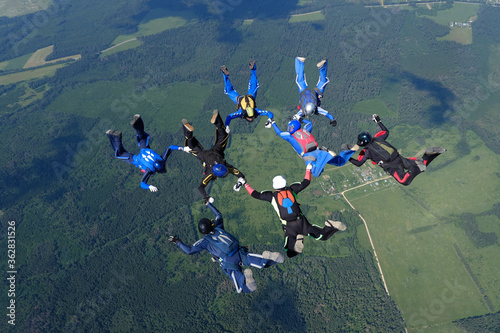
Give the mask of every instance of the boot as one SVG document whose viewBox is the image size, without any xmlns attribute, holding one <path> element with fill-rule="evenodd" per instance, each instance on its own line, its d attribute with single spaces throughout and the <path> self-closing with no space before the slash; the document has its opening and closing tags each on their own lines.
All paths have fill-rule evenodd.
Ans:
<svg viewBox="0 0 500 333">
<path fill-rule="evenodd" d="M 339 221 L 328 220 L 326 221 L 325 222 L 325 226 L 334 228 L 340 231 L 343 231 L 347 229 L 346 225 Z"/>
<path fill-rule="evenodd" d="M 229 76 L 229 72 L 226 66 L 224 65 L 220 67 L 221 71 L 226 75 Z"/>
<path fill-rule="evenodd" d="M 185 119 L 182 119 L 183 126 L 189 131 L 192 132 L 194 129 L 192 125 Z"/>
<path fill-rule="evenodd" d="M 245 284 L 249 290 L 253 292 L 254 291 L 258 288 L 257 287 L 255 280 L 254 280 L 252 272 L 250 268 L 248 268 L 243 271 L 243 272 L 245 276 Z"/>
<path fill-rule="evenodd" d="M 136 114 L 130 123 L 135 130 L 140 132 L 144 132 L 144 124 L 140 114 Z"/>
<path fill-rule="evenodd" d="M 262 256 L 266 259 L 271 260 L 278 263 L 283 263 L 284 261 L 284 257 L 281 253 L 277 252 L 264 251 L 262 254 Z"/>
<path fill-rule="evenodd" d="M 251 60 L 249 63 L 249 66 L 250 70 L 254 70 L 255 68 L 255 60 Z"/>
</svg>

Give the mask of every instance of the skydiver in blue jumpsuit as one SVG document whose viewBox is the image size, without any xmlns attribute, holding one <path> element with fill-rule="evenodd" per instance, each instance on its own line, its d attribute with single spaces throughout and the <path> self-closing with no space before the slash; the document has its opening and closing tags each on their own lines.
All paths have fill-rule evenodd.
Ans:
<svg viewBox="0 0 500 333">
<path fill-rule="evenodd" d="M 269 111 L 263 110 L 256 108 L 255 103 L 259 86 L 259 82 L 257 78 L 257 71 L 255 61 L 251 60 L 249 64 L 251 71 L 251 77 L 249 82 L 247 95 L 239 95 L 237 91 L 234 88 L 229 78 L 229 72 L 226 66 L 221 66 L 221 72 L 222 70 L 225 85 L 224 89 L 224 93 L 230 97 L 233 102 L 237 105 L 237 111 L 227 116 L 225 122 L 226 130 L 229 130 L 229 125 L 232 119 L 239 118 L 243 118 L 250 122 L 251 122 L 260 115 L 264 115 L 268 117 L 268 121 L 265 126 L 270 127 L 269 120 L 273 118 L 273 113 Z"/>
<path fill-rule="evenodd" d="M 205 236 L 190 246 L 186 245 L 176 236 L 170 236 L 169 241 L 177 245 L 188 255 L 194 254 L 205 250 L 212 254 L 215 260 L 219 261 L 221 268 L 232 280 L 238 293 L 247 293 L 255 291 L 257 287 L 250 268 L 248 268 L 242 271 L 242 266 L 250 266 L 262 269 L 269 267 L 275 264 L 284 262 L 284 256 L 277 252 L 264 251 L 261 255 L 249 253 L 246 247 L 241 247 L 237 238 L 225 231 L 223 221 L 222 215 L 211 203 L 207 203 L 207 205 L 215 215 L 214 221 L 207 218 L 201 219 L 198 224 L 198 230 Z"/>
<path fill-rule="evenodd" d="M 309 116 L 316 114 L 320 114 L 328 118 L 332 126 L 336 126 L 337 123 L 334 117 L 327 111 L 320 107 L 324 91 L 326 86 L 329 82 L 327 75 L 327 60 L 325 59 L 318 63 L 317 66 L 319 70 L 319 81 L 314 89 L 308 89 L 306 78 L 304 72 L 305 57 L 296 57 L 295 60 L 296 81 L 300 94 L 299 99 L 298 112 L 294 117 L 297 121 L 300 117 Z"/>
<path fill-rule="evenodd" d="M 144 125 L 140 115 L 136 114 L 131 122 L 131 124 L 136 131 L 137 135 L 137 141 L 140 148 L 139 154 L 134 155 L 125 150 L 122 143 L 122 132 L 119 131 L 109 130 L 106 133 L 115 152 L 115 157 L 128 163 L 140 168 L 144 175 L 141 180 L 140 186 L 144 189 L 148 189 L 152 192 L 157 192 L 158 188 L 152 185 L 148 185 L 147 183 L 151 175 L 157 173 L 166 173 L 166 168 L 165 164 L 167 159 L 170 154 L 172 149 L 167 149 L 162 156 L 161 156 L 149 147 L 150 136 L 144 130 Z"/>
<path fill-rule="evenodd" d="M 270 122 L 277 135 L 291 144 L 294 149 L 304 161 L 306 166 L 312 163 L 313 167 L 311 171 L 314 177 L 319 177 L 323 171 L 326 164 L 329 164 L 337 166 L 343 166 L 355 152 L 359 148 L 357 145 L 349 146 L 343 145 L 342 150 L 339 155 L 325 147 L 318 149 L 318 145 L 311 133 L 312 127 L 312 123 L 306 119 L 300 118 L 300 120 L 294 119 L 288 123 L 288 132 L 281 131 L 274 121 Z M 301 128 L 301 123 L 305 124 L 303 128 Z"/>
</svg>

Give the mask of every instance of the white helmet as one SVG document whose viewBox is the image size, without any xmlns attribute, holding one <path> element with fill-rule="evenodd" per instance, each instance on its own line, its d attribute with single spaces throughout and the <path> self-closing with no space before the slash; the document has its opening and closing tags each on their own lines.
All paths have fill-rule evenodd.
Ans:
<svg viewBox="0 0 500 333">
<path fill-rule="evenodd" d="M 273 188 L 277 190 L 277 189 L 281 189 L 287 186 L 286 180 L 283 176 L 279 175 L 273 178 Z"/>
<path fill-rule="evenodd" d="M 316 108 L 314 104 L 310 102 L 305 105 L 305 115 L 307 116 L 311 116 L 316 110 Z"/>
</svg>

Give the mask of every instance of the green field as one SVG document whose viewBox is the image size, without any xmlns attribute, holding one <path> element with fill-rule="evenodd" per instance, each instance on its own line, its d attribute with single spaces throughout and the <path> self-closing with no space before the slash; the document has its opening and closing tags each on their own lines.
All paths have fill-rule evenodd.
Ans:
<svg viewBox="0 0 500 333">
<path fill-rule="evenodd" d="M 477 247 L 463 230 L 457 215 L 462 213 L 483 214 L 477 220 L 479 232 L 500 234 L 499 219 L 487 213 L 500 198 L 500 180 L 496 175 L 497 169 L 489 167 L 500 163 L 499 157 L 493 154 L 476 135 L 469 133 L 467 140 L 472 150 L 472 154 L 455 160 L 459 156 L 451 149 L 435 161 L 426 173 L 417 177 L 410 187 L 395 186 L 377 189 L 365 186 L 349 192 L 345 195 L 367 221 L 382 267 L 390 293 L 402 310 L 410 332 L 417 331 L 429 326 L 435 326 L 426 332 L 444 332 L 454 320 L 500 310 L 500 301 L 497 288 L 497 264 L 500 260 L 499 243 L 483 247 Z M 433 140 L 426 143 L 430 146 L 455 141 L 456 131 L 446 133 L 441 130 L 426 134 Z M 411 142 L 407 151 L 414 151 L 415 144 Z M 484 295 L 488 297 L 491 304 L 487 305 Z M 394 215 L 398 215 L 398 222 L 394 224 Z M 399 132 L 396 127 L 391 133 Z M 445 167 L 439 168 L 445 163 L 449 163 Z M 473 192 L 474 200 L 470 197 Z"/>
<path fill-rule="evenodd" d="M 301 22 L 312 21 L 320 21 L 326 19 L 321 11 L 317 11 L 319 12 L 314 12 L 303 14 L 294 15 L 290 18 L 288 22 L 291 23 Z"/>
<path fill-rule="evenodd" d="M 441 37 L 438 37 L 437 40 L 442 41 L 454 41 L 465 45 L 470 44 L 472 44 L 473 40 L 472 29 L 470 28 L 464 28 L 453 26 L 455 27 L 452 27 L 449 34 L 445 36 Z"/>
<path fill-rule="evenodd" d="M 28 2 L 13 0 L 4 0 L 0 2 L 0 10 L 1 16 L 13 17 L 17 16 L 24 15 L 46 9 L 52 4 L 52 0 L 33 0 Z"/>
<path fill-rule="evenodd" d="M 135 39 L 133 39 L 123 42 L 123 44 L 117 45 L 111 48 L 109 48 L 103 51 L 102 52 L 101 56 L 106 56 L 119 52 L 135 48 L 141 45 L 143 43 L 139 40 Z"/>
<path fill-rule="evenodd" d="M 182 11 L 180 12 L 157 8 L 148 13 L 138 27 L 138 31 L 132 34 L 119 36 L 113 41 L 112 45 L 115 45 L 130 39 L 155 34 L 167 30 L 181 27 L 189 23 L 196 22 L 195 16 L 189 11 Z"/>
<path fill-rule="evenodd" d="M 438 11 L 436 16 L 423 16 L 432 20 L 441 25 L 449 26 L 450 22 L 466 22 L 472 17 L 476 15 L 479 10 L 480 4 L 474 3 L 454 3 L 453 8 L 449 9 L 443 10 Z"/>
<path fill-rule="evenodd" d="M 7 61 L 1 62 L 0 63 L 0 71 L 18 69 L 22 69 L 23 67 L 33 54 L 34 53 L 30 53 Z"/>
<path fill-rule="evenodd" d="M 34 79 L 49 76 L 55 75 L 56 70 L 67 65 L 65 64 L 58 64 L 56 65 L 48 66 L 41 68 L 32 70 L 28 70 L 17 73 L 0 76 L 0 85 L 5 85 Z"/>
</svg>

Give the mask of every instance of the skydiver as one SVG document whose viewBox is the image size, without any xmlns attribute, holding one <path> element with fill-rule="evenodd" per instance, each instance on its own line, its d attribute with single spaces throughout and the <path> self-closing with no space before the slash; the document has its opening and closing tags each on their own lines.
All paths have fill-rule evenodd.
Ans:
<svg viewBox="0 0 500 333">
<path fill-rule="evenodd" d="M 385 171 L 396 179 L 400 184 L 408 186 L 417 175 L 426 170 L 426 168 L 432 160 L 447 150 L 442 147 L 434 147 L 428 148 L 422 157 L 405 158 L 398 153 L 397 149 L 385 140 L 389 135 L 389 131 L 382 123 L 379 116 L 373 113 L 372 119 L 382 129 L 373 137 L 367 132 L 363 132 L 358 135 L 358 145 L 364 148 L 359 154 L 357 159 L 351 157 L 349 161 L 358 167 L 362 165 L 370 158 L 373 164 L 381 166 Z"/>
<path fill-rule="evenodd" d="M 249 64 L 251 72 L 251 77 L 249 83 L 247 95 L 239 95 L 231 83 L 229 77 L 229 72 L 226 66 L 221 66 L 221 72 L 222 70 L 225 85 L 224 89 L 224 93 L 230 97 L 237 107 L 237 111 L 227 116 L 225 122 L 226 129 L 229 129 L 229 125 L 232 119 L 238 118 L 242 118 L 250 122 L 251 122 L 260 115 L 264 115 L 268 117 L 268 122 L 265 124 L 270 128 L 269 120 L 273 118 L 273 113 L 269 111 L 263 110 L 256 108 L 255 102 L 259 85 L 257 77 L 257 71 L 255 62 L 253 59 Z"/>
<path fill-rule="evenodd" d="M 312 176 L 319 177 L 323 171 L 326 164 L 341 166 L 345 165 L 349 159 L 360 146 L 355 145 L 349 146 L 343 145 L 339 155 L 325 147 L 318 149 L 318 145 L 310 132 L 312 131 L 312 123 L 308 120 L 295 115 L 293 120 L 288 123 L 288 131 L 286 132 L 282 131 L 276 124 L 274 120 L 271 120 L 271 124 L 277 135 L 290 143 L 295 150 L 304 161 L 306 165 L 312 164 Z M 306 124 L 301 128 L 302 123 Z"/>
<path fill-rule="evenodd" d="M 180 247 L 186 254 L 190 255 L 205 250 L 214 256 L 214 261 L 219 261 L 220 265 L 223 270 L 232 280 L 238 293 L 246 293 L 255 291 L 257 286 L 252 274 L 252 270 L 249 267 L 242 271 L 242 266 L 250 266 L 262 269 L 269 267 L 275 264 L 284 262 L 284 256 L 277 252 L 264 251 L 262 255 L 249 253 L 246 247 L 240 246 L 238 239 L 224 229 L 222 214 L 209 202 L 207 205 L 215 215 L 215 219 L 211 220 L 207 218 L 201 219 L 198 224 L 198 230 L 205 236 L 191 246 L 187 246 L 176 236 L 170 236 L 169 241 Z"/>
<path fill-rule="evenodd" d="M 306 173 L 302 183 L 294 183 L 288 186 L 284 177 L 280 175 L 273 178 L 273 187 L 275 191 L 270 191 L 256 192 L 247 182 L 244 187 L 252 197 L 261 200 L 271 202 L 277 213 L 281 221 L 283 230 L 285 231 L 284 240 L 284 246 L 288 257 L 293 257 L 301 253 L 304 247 L 303 242 L 304 236 L 308 235 L 318 240 L 327 241 L 335 232 L 345 230 L 346 226 L 342 222 L 329 220 L 325 220 L 325 226 L 322 228 L 316 225 L 311 225 L 301 211 L 300 206 L 296 199 L 298 193 L 310 185 L 312 164 L 306 166 Z"/>
<path fill-rule="evenodd" d="M 216 127 L 215 142 L 212 148 L 205 150 L 199 141 L 194 137 L 193 132 L 194 128 L 186 119 L 182 119 L 185 139 L 184 147 L 174 146 L 170 146 L 171 149 L 182 150 L 190 153 L 198 158 L 202 163 L 204 167 L 203 179 L 198 189 L 205 202 L 213 202 L 213 199 L 206 192 L 205 187 L 213 180 L 226 176 L 230 173 L 238 178 L 238 183 L 232 188 L 236 191 L 239 191 L 244 182 L 245 177 L 237 168 L 226 162 L 224 153 L 229 137 L 229 132 L 226 128 L 219 114 L 218 110 L 214 110 L 211 122 Z"/>
<path fill-rule="evenodd" d="M 144 130 L 144 125 L 140 114 L 135 114 L 130 124 L 136 130 L 137 136 L 137 141 L 140 148 L 139 154 L 134 155 L 125 150 L 122 143 L 122 132 L 113 130 L 108 130 L 106 133 L 115 152 L 115 157 L 135 166 L 141 169 L 144 174 L 141 180 L 140 186 L 144 189 L 148 189 L 152 192 L 157 192 L 158 188 L 152 185 L 148 185 L 147 183 L 151 175 L 157 173 L 166 173 L 166 168 L 165 163 L 172 149 L 171 148 L 177 146 L 170 146 L 161 156 L 151 149 L 149 143 L 150 136 Z"/>
<path fill-rule="evenodd" d="M 327 74 L 327 59 L 320 61 L 317 65 L 319 72 L 319 79 L 315 89 L 309 89 L 307 83 L 304 71 L 304 66 L 306 58 L 302 57 L 296 57 L 295 60 L 296 82 L 300 93 L 299 99 L 298 112 L 295 116 L 299 117 L 310 116 L 314 114 L 320 114 L 328 118 L 332 126 L 336 126 L 337 122 L 333 116 L 327 111 L 320 107 L 325 88 L 329 81 Z"/>
</svg>

